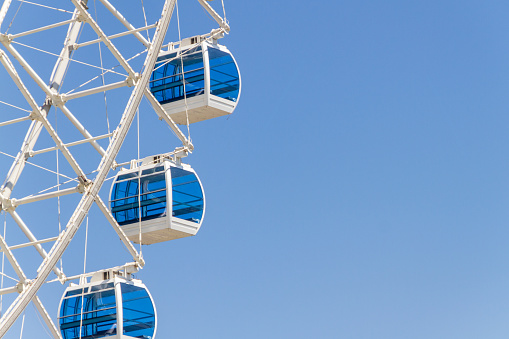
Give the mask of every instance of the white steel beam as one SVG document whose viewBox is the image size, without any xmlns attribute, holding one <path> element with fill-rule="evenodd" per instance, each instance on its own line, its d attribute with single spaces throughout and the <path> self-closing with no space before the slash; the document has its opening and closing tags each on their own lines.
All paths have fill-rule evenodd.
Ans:
<svg viewBox="0 0 509 339">
<path fill-rule="evenodd" d="M 54 28 L 62 26 L 67 25 L 74 22 L 75 20 L 76 19 L 71 19 L 65 21 L 46 26 L 35 29 L 17 34 L 9 35 L 8 36 L 10 40 L 13 40 L 17 38 L 29 35 L 35 33 Z"/>
<path fill-rule="evenodd" d="M 8 259 L 19 278 L 22 285 L 26 284 L 27 278 L 15 258 L 2 236 L 0 236 L 0 246 Z M 47 313 L 45 309 L 37 296 L 35 295 L 32 300 L 34 303 L 38 311 L 41 315 L 55 338 L 61 338 L 53 322 Z M 21 292 L 19 288 L 25 288 L 20 286 L 16 286 L 14 287 L 8 288 L 0 290 L 0 295 L 3 294 Z"/>
<path fill-rule="evenodd" d="M 27 279 L 26 275 L 25 275 L 14 256 L 12 252 L 5 241 L 5 239 L 0 234 L 0 246 L 5 254 L 8 260 L 16 273 L 16 274 L 20 280 L 21 283 L 25 283 Z M 0 335 L 0 339 L 2 336 L 4 335 Z"/>
<path fill-rule="evenodd" d="M 69 163 L 79 178 L 81 178 L 86 181 L 86 175 L 67 148 L 65 146 L 56 132 L 51 125 L 46 116 L 39 108 L 31 95 L 19 76 L 5 53 L 0 53 L 0 61 L 19 89 L 27 100 L 29 105 L 33 108 L 33 113 L 46 129 L 55 143 Z"/>
<path fill-rule="evenodd" d="M 37 121 L 33 121 L 24 139 L 21 149 L 11 167 L 3 184 L 0 188 L 0 192 L 3 193 L 3 199 L 9 198 L 15 185 L 19 179 L 27 161 L 26 157 L 33 149 L 38 139 L 43 126 L 41 122 Z M 53 70 L 50 80 L 50 88 L 55 92 L 59 89 L 70 61 L 70 46 L 76 42 L 82 25 L 83 24 L 77 21 L 70 24 L 61 54 Z M 43 115 L 47 116 L 51 105 L 45 105 L 42 110 Z M 76 9 L 73 15 L 73 19 L 77 18 L 78 12 Z M 7 2 L 11 2 L 6 0 L 4 3 L 4 8 Z M 83 0 L 85 3 L 89 0 Z M 0 54 L 4 53 L 0 50 Z"/>
<path fill-rule="evenodd" d="M 194 149 L 194 147 L 190 140 L 188 140 L 169 115 L 164 109 L 151 92 L 148 88 L 145 88 L 145 96 L 154 109 L 154 110 L 161 120 L 164 120 L 174 132 L 181 141 L 185 147 L 189 149 L 192 152 Z"/>
<path fill-rule="evenodd" d="M 135 261 L 142 267 L 146 264 L 145 263 L 141 255 L 137 251 L 128 238 L 109 210 L 105 204 L 98 195 L 95 200 L 96 203 L 107 219 L 113 227 L 116 232 L 132 256 Z"/>
<path fill-rule="evenodd" d="M 61 190 L 49 193 L 48 193 L 32 196 L 27 197 L 19 199 L 12 199 L 14 207 L 15 206 L 17 206 L 25 204 L 44 200 L 76 193 L 77 193 L 84 190 L 78 186 L 78 187 Z"/>
<path fill-rule="evenodd" d="M 161 19 L 156 30 L 153 42 L 148 51 L 145 61 L 141 78 L 136 84 L 117 128 L 106 153 L 98 167 L 98 173 L 94 181 L 88 188 L 67 224 L 66 228 L 61 234 L 51 250 L 48 257 L 39 268 L 37 277 L 15 300 L 0 319 L 0 338 L 4 335 L 14 323 L 43 284 L 73 238 L 86 216 L 91 206 L 95 200 L 122 145 L 133 121 L 145 90 L 147 86 L 159 52 L 161 48 L 172 15 L 176 0 L 166 0 L 164 6 Z M 84 9 L 81 5 L 72 0 L 78 8 Z"/>
<path fill-rule="evenodd" d="M 47 312 L 43 305 L 38 296 L 35 296 L 32 300 L 36 308 L 41 315 L 52 335 L 55 339 L 62 339 L 60 332 L 55 325 L 53 321 Z"/>
<path fill-rule="evenodd" d="M 19 76 L 14 66 L 11 61 L 6 54 L 6 53 L 0 50 L 0 61 L 13 80 L 23 96 L 33 111 L 39 110 L 39 107 Z"/>
<path fill-rule="evenodd" d="M 64 100 L 66 100 L 66 101 L 82 97 L 107 91 L 119 88 L 126 86 L 128 86 L 130 83 L 129 79 L 126 79 L 126 80 L 106 85 L 86 90 L 69 94 L 64 96 Z"/>
<path fill-rule="evenodd" d="M 41 245 L 33 234 L 20 217 L 15 210 L 7 210 L 16 223 L 18 225 L 30 242 L 34 243 L 34 247 L 42 258 L 46 260 L 48 256 L 47 252 L 43 249 Z M 54 273 L 58 276 L 59 279 L 64 279 L 65 275 L 55 266 L 53 269 Z"/>
<path fill-rule="evenodd" d="M 0 28 L 4 20 L 10 6 L 12 0 L 4 0 L 3 4 L 0 10 Z"/>
<path fill-rule="evenodd" d="M 76 21 L 69 25 L 69 26 L 66 38 L 64 42 L 64 47 L 61 52 L 50 77 L 50 87 L 53 91 L 58 92 L 62 83 L 71 60 L 70 58 L 73 51 L 71 47 L 77 42 L 80 31 L 83 23 L 76 20 L 79 14 L 77 10 L 75 10 L 72 19 L 75 19 Z M 89 0 L 81 0 L 86 4 Z"/>
<path fill-rule="evenodd" d="M 46 85 L 46 84 L 26 61 L 19 53 L 11 44 L 7 36 L 4 35 L 0 35 L 0 41 L 6 50 L 19 62 L 22 67 L 29 75 L 35 82 L 45 93 L 49 97 L 53 97 L 53 93 L 51 92 L 50 87 Z"/>
<path fill-rule="evenodd" d="M 135 29 L 122 15 L 109 1 L 105 0 L 99 0 L 128 30 L 132 31 Z M 135 32 L 134 34 L 137 39 L 146 47 L 148 48 L 150 44 L 139 32 Z"/>
<path fill-rule="evenodd" d="M 87 139 L 85 139 L 78 141 L 66 144 L 65 145 L 66 147 L 70 147 L 94 141 L 111 137 L 113 134 L 111 133 Z M 30 156 L 33 157 L 37 155 L 57 150 L 59 148 L 57 147 L 53 147 L 51 148 L 43 149 L 38 151 L 34 151 L 30 153 Z"/>
<path fill-rule="evenodd" d="M 125 36 L 147 30 L 153 28 L 157 26 L 157 22 L 156 24 L 149 25 L 141 28 L 130 30 L 120 33 L 109 36 L 108 35 L 108 39 L 112 40 L 112 39 Z M 103 40 L 99 39 L 95 39 L 87 42 L 76 44 L 75 47 L 76 49 L 79 48 L 97 43 L 101 42 Z"/>
<path fill-rule="evenodd" d="M 0 289 L 0 295 L 3 295 L 13 293 L 18 293 L 19 291 L 18 292 L 18 287 L 16 286 L 12 287 L 6 288 L 3 289 Z"/>
<path fill-rule="evenodd" d="M 0 127 L 5 126 L 16 123 L 21 122 L 27 121 L 32 119 L 31 116 L 26 116 L 28 117 L 20 118 L 16 119 L 1 123 L 0 122 Z"/>
<path fill-rule="evenodd" d="M 78 10 L 80 12 L 81 16 L 85 18 L 86 23 L 88 23 L 109 50 L 125 70 L 128 72 L 129 76 L 134 77 L 136 75 L 134 71 L 125 59 L 113 44 L 95 21 L 87 10 L 86 10 L 81 1 L 75 0 L 70 0 L 75 6 Z"/>
<path fill-rule="evenodd" d="M 204 0 L 198 0 L 199 2 L 211 16 L 220 26 L 222 28 L 227 32 L 231 31 L 230 30 L 230 27 L 226 21 Z"/>
<path fill-rule="evenodd" d="M 11 246 L 10 245 L 10 250 L 13 250 L 28 247 L 33 246 L 36 244 L 40 244 L 55 241 L 59 238 L 57 237 L 53 237 L 51 238 L 39 240 L 35 242 L 31 242 L 17 245 Z M 0 249 L 0 253 L 4 251 Z"/>
<path fill-rule="evenodd" d="M 89 132 L 84 127 L 81 123 L 71 112 L 65 105 L 62 105 L 59 107 L 64 114 L 78 130 L 86 139 L 90 139 L 91 144 L 97 151 L 101 156 L 104 156 L 106 152 L 105 151 L 97 142 Z"/>
</svg>

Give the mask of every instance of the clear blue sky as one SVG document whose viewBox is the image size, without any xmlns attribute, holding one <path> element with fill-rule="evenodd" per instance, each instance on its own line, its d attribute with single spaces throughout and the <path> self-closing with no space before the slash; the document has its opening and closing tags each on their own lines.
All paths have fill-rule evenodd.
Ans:
<svg viewBox="0 0 509 339">
<path fill-rule="evenodd" d="M 147 266 L 138 274 L 154 296 L 159 315 L 158 338 L 235 338 L 448 339 L 507 338 L 509 331 L 509 154 L 509 4 L 504 1 L 295 1 L 224 1 L 232 32 L 223 42 L 234 54 L 241 69 L 243 85 L 239 106 L 231 117 L 191 125 L 191 134 L 197 150 L 187 159 L 198 172 L 205 188 L 208 211 L 198 236 L 143 248 Z M 90 215 L 87 267 L 90 271 L 121 264 L 131 259 L 96 207 Z M 179 143 L 143 104 L 141 156 L 170 151 Z M 192 18 L 190 1 L 180 1 L 182 35 L 206 33 L 216 26 L 203 15 Z M 40 238 L 44 237 L 48 228 L 57 229 L 55 200 L 38 206 L 51 217 L 43 220 L 35 214 L 25 217 Z M 64 268 L 77 275 L 83 268 L 84 226 L 64 257 Z M 27 126 L 0 128 L 0 152 L 16 153 Z M 55 317 L 63 287 L 53 283 L 40 293 L 51 315 Z M 100 96 L 97 109 L 74 108 L 89 125 L 99 118 L 104 132 L 104 112 Z M 24 338 L 43 338 L 33 307 L 29 306 Z M 25 250 L 18 255 L 32 277 L 40 262 L 34 250 Z M 4 71 L 0 70 L 0 101 L 17 95 Z M 118 160 L 128 161 L 136 155 L 136 135 L 133 130 Z M 54 184 L 55 178 L 33 170 L 34 176 L 26 180 L 43 188 Z M 138 2 L 124 14 L 140 25 Z M 54 57 L 36 61 L 49 77 Z M 21 114 L 0 105 L 1 121 Z M 0 174 L 9 169 L 11 159 L 0 157 Z M 54 169 L 54 155 L 37 162 Z M 19 338 L 19 321 L 6 338 Z M 109 111 L 124 110 L 112 98 Z M 23 26 L 15 21 L 10 31 L 19 32 Z M 176 22 L 172 22 L 170 36 L 176 37 Z M 18 16 L 26 21 L 27 15 L 23 6 Z M 107 199 L 108 183 L 101 193 Z M 24 197 L 22 187 L 15 197 Z M 44 138 L 38 148 L 49 144 Z M 10 243 L 18 243 L 15 233 Z"/>
</svg>

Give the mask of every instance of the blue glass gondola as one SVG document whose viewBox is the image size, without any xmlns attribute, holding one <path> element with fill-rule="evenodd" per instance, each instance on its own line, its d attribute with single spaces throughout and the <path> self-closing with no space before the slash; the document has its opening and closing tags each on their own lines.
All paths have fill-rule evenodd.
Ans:
<svg viewBox="0 0 509 339">
<path fill-rule="evenodd" d="M 116 276 L 111 279 L 105 280 L 100 279 L 84 284 L 71 286 L 67 288 L 60 303 L 58 320 L 63 339 L 90 339 L 94 338 L 123 339 L 150 339 L 155 338 L 157 323 L 156 312 L 152 297 L 143 283 L 135 279 L 129 280 L 120 276 Z"/>
<path fill-rule="evenodd" d="M 131 241 L 144 244 L 151 244 L 194 235 L 198 232 L 203 220 L 205 209 L 205 198 L 201 183 L 195 172 L 189 165 L 183 164 L 178 165 L 170 159 L 159 156 L 145 158 L 141 166 L 133 169 L 120 171 L 115 177 L 110 194 L 110 207 L 113 215 Z"/>
<path fill-rule="evenodd" d="M 190 45 L 190 41 L 200 41 L 199 37 L 183 40 L 181 49 L 162 52 L 159 56 L 150 81 L 150 90 L 166 111 L 177 124 L 186 125 L 189 116 L 189 124 L 226 115 L 233 112 L 239 100 L 241 89 L 241 78 L 236 61 L 226 47 L 206 40 L 196 44 Z"/>
</svg>

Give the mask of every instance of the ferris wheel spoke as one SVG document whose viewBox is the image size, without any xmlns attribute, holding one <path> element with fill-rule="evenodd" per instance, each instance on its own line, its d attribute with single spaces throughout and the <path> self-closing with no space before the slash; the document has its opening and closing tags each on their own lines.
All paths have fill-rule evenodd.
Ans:
<svg viewBox="0 0 509 339">
<path fill-rule="evenodd" d="M 73 94 L 65 95 L 65 100 L 69 101 L 74 99 L 83 97 L 111 90 L 116 89 L 127 86 L 130 84 L 128 77 L 127 79 L 114 83 L 90 89 L 72 93 Z"/>
<path fill-rule="evenodd" d="M 4 20 L 8 10 L 12 1 L 13 0 L 4 0 L 2 7 L 0 9 L 0 28 Z"/>
<path fill-rule="evenodd" d="M 109 36 L 107 38 L 111 40 L 116 38 L 138 33 L 142 31 L 144 31 L 157 27 L 157 23 L 154 24 L 145 26 L 137 29 L 133 27 L 127 31 Z M 75 46 L 76 49 L 82 47 L 90 45 L 97 43 L 99 43 L 103 40 L 99 39 L 95 39 L 90 41 L 77 44 Z M 145 44 L 146 43 L 142 42 L 145 46 L 145 47 L 149 47 L 149 43 Z M 129 22 L 127 24 L 130 26 Z"/>
<path fill-rule="evenodd" d="M 0 36 L 0 41 L 6 50 L 12 55 L 14 59 L 18 61 L 22 67 L 29 75 L 40 88 L 48 97 L 52 98 L 56 95 L 51 90 L 30 65 L 12 45 L 10 39 L 5 34 Z"/>
<path fill-rule="evenodd" d="M 77 0 L 71 0 L 71 1 L 79 12 L 85 19 L 85 20 L 91 27 L 117 60 L 128 73 L 130 77 L 134 78 L 136 74 L 129 64 L 118 50 L 92 17 L 88 11 L 85 8 L 82 2 L 78 2 Z"/>
<path fill-rule="evenodd" d="M 112 226 L 121 240 L 128 250 L 132 256 L 135 261 L 142 267 L 146 264 L 142 257 L 138 252 L 113 216 L 111 212 L 99 196 L 97 196 L 95 200 L 97 205 L 108 221 Z"/>
<path fill-rule="evenodd" d="M 226 21 L 219 14 L 204 0 L 198 0 L 198 1 L 205 9 L 211 16 L 220 26 L 225 32 L 229 32 L 230 31 L 230 27 Z"/>
<path fill-rule="evenodd" d="M 190 139 L 187 138 L 184 134 L 178 127 L 174 121 L 162 106 L 157 100 L 152 93 L 147 87 L 145 90 L 145 96 L 154 109 L 159 118 L 165 120 L 165 121 L 176 135 L 183 144 L 185 148 L 192 152 L 195 149 Z"/>
<path fill-rule="evenodd" d="M 89 142 L 97 151 L 101 156 L 104 156 L 106 152 L 104 150 L 97 142 L 95 138 L 90 134 L 81 123 L 71 112 L 65 105 L 60 105 L 60 107 L 59 107 L 64 114 L 84 137 L 89 140 Z"/>
<path fill-rule="evenodd" d="M 28 239 L 33 245 L 42 258 L 46 260 L 48 256 L 47 252 L 43 249 L 41 245 L 25 223 L 24 222 L 19 215 L 15 210 L 7 210 L 15 222 L 20 228 Z M 55 266 L 53 269 L 54 273 L 61 279 L 65 278 L 65 275 Z"/>
<path fill-rule="evenodd" d="M 109 1 L 105 0 L 99 0 L 124 26 L 130 31 L 132 31 L 135 37 L 147 48 L 151 45 L 150 44 L 139 32 L 135 30 L 134 26 L 129 23 L 122 15 Z M 153 25 L 157 26 L 157 23 Z"/>
<path fill-rule="evenodd" d="M 30 154 L 34 147 L 38 139 L 43 126 L 42 122 L 38 121 L 33 121 L 27 133 L 21 149 L 12 166 L 2 187 L 0 187 L 0 201 L 5 207 L 5 199 L 9 199 L 13 189 L 19 179 L 27 161 L 26 154 Z M 76 42 L 82 23 L 80 22 L 75 22 L 70 25 L 60 57 L 56 63 L 50 78 L 51 88 L 58 89 L 62 82 L 69 63 L 69 54 L 70 56 L 69 46 Z M 24 86 L 11 63 L 3 51 L 0 51 L 0 56 L 5 68 L 11 71 L 13 79 L 29 104 L 33 110 L 39 110 L 38 106 L 28 90 Z M 42 106 L 41 114 L 46 117 L 51 107 L 49 104 Z M 73 17 L 77 17 L 77 10 L 75 10 Z M 47 86 L 43 82 L 43 87 Z"/>
<path fill-rule="evenodd" d="M 35 29 L 27 31 L 20 33 L 9 35 L 9 38 L 13 40 L 22 37 L 32 34 L 40 32 L 58 27 L 62 26 L 67 25 L 76 21 L 76 19 L 69 19 L 71 20 L 67 20 L 53 24 L 45 26 Z"/>
<path fill-rule="evenodd" d="M 0 122 L 0 127 L 6 126 L 11 124 L 15 124 L 15 123 L 27 121 L 32 119 L 31 116 L 25 116 L 27 117 L 15 119 L 1 123 Z"/>
<path fill-rule="evenodd" d="M 7 244 L 3 236 L 1 234 L 0 236 L 0 247 L 14 270 L 19 279 L 19 283 L 23 284 L 26 282 L 27 278 L 21 267 L 18 263 L 11 249 Z"/>
<path fill-rule="evenodd" d="M 32 300 L 33 303 L 38 312 L 42 317 L 43 320 L 46 324 L 50 331 L 52 335 L 55 339 L 62 339 L 62 337 L 56 326 L 46 310 L 44 306 L 38 296 L 35 296 Z"/>
</svg>

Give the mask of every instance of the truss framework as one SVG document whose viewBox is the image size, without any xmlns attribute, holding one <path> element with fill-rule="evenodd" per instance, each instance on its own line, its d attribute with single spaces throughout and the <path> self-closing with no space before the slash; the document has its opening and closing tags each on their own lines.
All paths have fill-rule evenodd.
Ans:
<svg viewBox="0 0 509 339">
<path fill-rule="evenodd" d="M 165 0 L 160 20 L 144 27 L 136 28 L 107 0 L 98 0 L 126 28 L 125 32 L 108 36 L 88 11 L 87 0 L 69 0 L 75 8 L 71 19 L 16 34 L 0 34 L 0 62 L 32 110 L 28 116 L 0 123 L 0 127 L 32 120 L 20 149 L 0 189 L 0 209 L 9 214 L 27 238 L 28 243 L 10 246 L 0 234 L 0 248 L 18 277 L 18 284 L 0 290 L 0 294 L 20 293 L 0 319 L 0 338 L 5 335 L 30 302 L 34 304 L 54 338 L 62 338 L 59 331 L 45 309 L 37 294 L 42 285 L 47 281 L 49 274 L 53 271 L 61 283 L 77 278 L 67 276 L 56 266 L 94 203 L 112 226 L 134 260 L 134 266 L 143 267 L 145 263 L 142 256 L 128 239 L 99 195 L 100 190 L 109 171 L 120 165 L 114 161 L 122 146 L 143 97 L 147 99 L 160 119 L 168 124 L 182 144 L 175 152 L 187 153 L 193 151 L 194 147 L 190 140 L 181 131 L 148 89 L 148 83 L 159 52 L 162 47 L 175 5 L 177 0 Z M 65 94 L 59 92 L 70 64 L 72 52 L 80 48 L 101 42 L 127 74 L 123 80 L 81 91 Z M 76 187 L 14 199 L 12 193 L 30 158 L 55 150 L 60 151 L 75 174 Z M 87 130 L 66 104 L 72 100 L 99 93 L 126 87 L 131 88 L 131 93 L 118 125 L 112 133 L 94 136 Z M 17 206 L 72 194 L 82 194 L 81 199 L 63 231 L 56 237 L 39 240 L 33 233 L 16 210 Z M 13 45 L 16 39 L 62 26 L 69 26 L 63 47 L 55 65 L 48 85 L 30 65 Z M 147 54 L 140 73 L 135 72 L 128 60 L 117 48 L 113 41 L 117 38 L 132 34 L 143 46 Z M 89 179 L 71 151 L 70 147 L 89 143 L 102 158 L 96 169 L 97 174 L 94 179 Z M 65 144 L 48 118 L 48 114 L 53 107 L 58 108 L 82 136 L 82 140 Z M 43 260 L 34 279 L 29 279 L 15 257 L 13 250 L 30 246 L 35 248 Z M 12 61 L 16 61 L 46 97 L 42 105 L 38 104 L 18 73 Z M 212 31 L 209 36 L 228 33 L 230 28 L 225 19 L 218 15 L 205 0 L 197 0 L 221 27 Z M 49 134 L 55 146 L 40 150 L 33 150 L 43 129 Z M 79 31 L 87 24 L 97 35 L 97 39 L 78 43 Z M 0 27 L 11 4 L 11 0 L 4 0 L 0 13 Z M 140 32 L 155 28 L 155 33 L 150 42 Z M 105 151 L 97 141 L 110 138 L 109 145 Z M 40 244 L 55 242 L 48 254 Z"/>
</svg>

